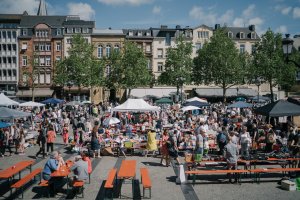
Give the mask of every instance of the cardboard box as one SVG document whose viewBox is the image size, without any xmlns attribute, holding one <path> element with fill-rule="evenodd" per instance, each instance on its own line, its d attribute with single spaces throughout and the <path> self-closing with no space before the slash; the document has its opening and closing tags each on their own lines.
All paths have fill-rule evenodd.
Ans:
<svg viewBox="0 0 300 200">
<path fill-rule="evenodd" d="M 285 180 L 281 181 L 281 187 L 285 190 L 292 191 L 296 191 L 296 183 L 289 180 Z"/>
</svg>

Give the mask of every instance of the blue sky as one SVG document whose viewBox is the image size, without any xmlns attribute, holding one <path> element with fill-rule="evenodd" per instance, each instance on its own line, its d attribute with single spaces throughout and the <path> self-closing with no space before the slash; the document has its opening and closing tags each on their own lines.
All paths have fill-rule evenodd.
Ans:
<svg viewBox="0 0 300 200">
<path fill-rule="evenodd" d="M 96 20 L 96 28 L 106 28 L 110 27 L 114 29 L 125 28 L 141 28 L 158 27 L 161 25 L 167 25 L 170 27 L 177 25 L 194 27 L 203 24 L 213 26 L 217 23 L 222 25 L 227 24 L 227 26 L 247 26 L 251 24 L 255 24 L 259 34 L 263 33 L 269 28 L 276 32 L 296 34 L 300 34 L 300 0 L 46 0 L 49 15 L 61 15 L 76 14 L 87 20 Z M 30 14 L 36 14 L 39 0 L 0 0 L 0 13 L 22 13 L 25 9 Z"/>
</svg>

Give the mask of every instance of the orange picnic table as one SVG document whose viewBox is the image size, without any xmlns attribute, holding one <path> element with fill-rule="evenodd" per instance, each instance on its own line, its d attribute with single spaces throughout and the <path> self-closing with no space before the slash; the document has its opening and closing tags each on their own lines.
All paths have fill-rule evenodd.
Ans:
<svg viewBox="0 0 300 200">
<path fill-rule="evenodd" d="M 59 178 L 59 177 L 63 178 L 66 177 L 67 179 L 67 190 L 68 192 L 68 188 L 69 174 L 71 173 L 70 169 L 74 163 L 73 162 L 73 161 L 68 160 L 65 165 L 59 167 L 59 169 L 53 172 L 52 172 L 50 176 L 54 178 Z"/>
<path fill-rule="evenodd" d="M 136 176 L 136 160 L 123 160 L 121 164 L 120 169 L 118 173 L 117 178 L 120 180 L 131 179 L 132 181 L 132 185 L 134 184 L 134 180 Z M 121 197 L 121 188 L 120 190 L 120 199 Z M 134 195 L 134 191 L 133 192 L 133 197 Z M 133 188 L 134 189 L 134 185 Z"/>
<path fill-rule="evenodd" d="M 13 176 L 18 173 L 19 173 L 19 180 L 21 177 L 21 171 L 27 168 L 29 168 L 31 173 L 31 166 L 33 165 L 34 161 L 32 160 L 26 160 L 28 161 L 23 161 L 19 162 L 12 166 L 4 170 L 0 171 L 0 179 L 8 179 L 13 178 Z"/>
</svg>

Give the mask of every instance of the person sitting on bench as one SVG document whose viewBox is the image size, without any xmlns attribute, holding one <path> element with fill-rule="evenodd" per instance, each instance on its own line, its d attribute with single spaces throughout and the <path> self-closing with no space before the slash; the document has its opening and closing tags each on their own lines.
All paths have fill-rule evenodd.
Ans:
<svg viewBox="0 0 300 200">
<path fill-rule="evenodd" d="M 81 155 L 79 155 L 75 157 L 75 162 L 74 164 L 70 169 L 72 172 L 73 170 L 74 176 L 73 180 L 84 181 L 88 179 L 88 163 L 82 160 L 82 159 Z"/>
</svg>

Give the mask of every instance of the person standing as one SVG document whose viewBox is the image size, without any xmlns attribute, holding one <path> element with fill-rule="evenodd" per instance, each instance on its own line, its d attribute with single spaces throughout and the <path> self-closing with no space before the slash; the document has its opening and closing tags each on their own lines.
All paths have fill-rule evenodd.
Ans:
<svg viewBox="0 0 300 200">
<path fill-rule="evenodd" d="M 18 137 L 19 143 L 19 151 L 20 151 L 19 155 L 24 155 L 25 153 L 25 136 L 24 131 L 22 128 L 20 131 L 19 139 Z"/>
<path fill-rule="evenodd" d="M 162 155 L 160 163 L 161 164 L 163 165 L 163 159 L 165 159 L 166 166 L 168 165 L 169 161 L 169 154 L 167 144 L 168 138 L 169 140 L 169 135 L 167 130 L 165 129 L 161 137 L 162 137 L 161 140 L 161 155 Z"/>
<path fill-rule="evenodd" d="M 68 144 L 69 134 L 69 128 L 68 124 L 64 124 L 63 132 L 62 137 L 63 135 L 63 141 L 66 146 Z"/>
<path fill-rule="evenodd" d="M 40 148 L 38 152 L 36 153 L 36 157 L 37 159 L 38 155 L 42 153 L 44 159 L 45 157 L 45 149 L 46 139 L 45 135 L 44 135 L 42 130 L 40 130 L 42 129 L 38 130 L 39 134 L 37 140 L 37 144 L 38 144 Z"/>
<path fill-rule="evenodd" d="M 196 141 L 196 149 L 195 154 L 200 154 L 202 157 L 203 153 L 203 149 L 204 145 L 203 135 L 205 134 L 203 130 L 199 130 L 198 132 L 197 130 Z"/>
<path fill-rule="evenodd" d="M 217 137 L 217 142 L 219 149 L 219 155 L 223 155 L 224 151 L 224 148 L 227 143 L 227 137 L 225 133 L 225 127 L 222 127 L 221 131 L 220 129 L 218 134 Z"/>
<path fill-rule="evenodd" d="M 150 128 L 152 129 L 148 132 L 147 136 L 147 140 L 146 151 L 145 157 L 147 157 L 148 152 L 151 151 L 155 151 L 157 150 L 156 135 L 155 128 L 153 127 Z"/>
<path fill-rule="evenodd" d="M 251 138 L 249 132 L 247 132 L 247 128 L 245 125 L 242 130 L 242 133 L 240 135 L 240 140 L 241 150 L 241 154 L 244 158 L 248 158 L 249 156 L 249 151 L 251 144 Z"/>
<path fill-rule="evenodd" d="M 51 150 L 52 153 L 54 149 L 54 144 L 56 136 L 56 134 L 53 128 L 53 126 L 50 126 L 48 131 L 47 134 L 47 151 L 48 153 L 50 148 Z"/>
<path fill-rule="evenodd" d="M 226 160 L 227 164 L 227 169 L 230 170 L 235 170 L 237 169 L 238 151 L 237 145 L 232 142 L 232 137 L 229 136 L 229 141 L 227 145 L 225 146 L 224 151 L 224 156 Z M 229 182 L 233 183 L 232 182 L 232 178 L 230 173 L 229 178 Z M 235 177 L 235 182 L 237 182 L 237 177 Z"/>
</svg>

